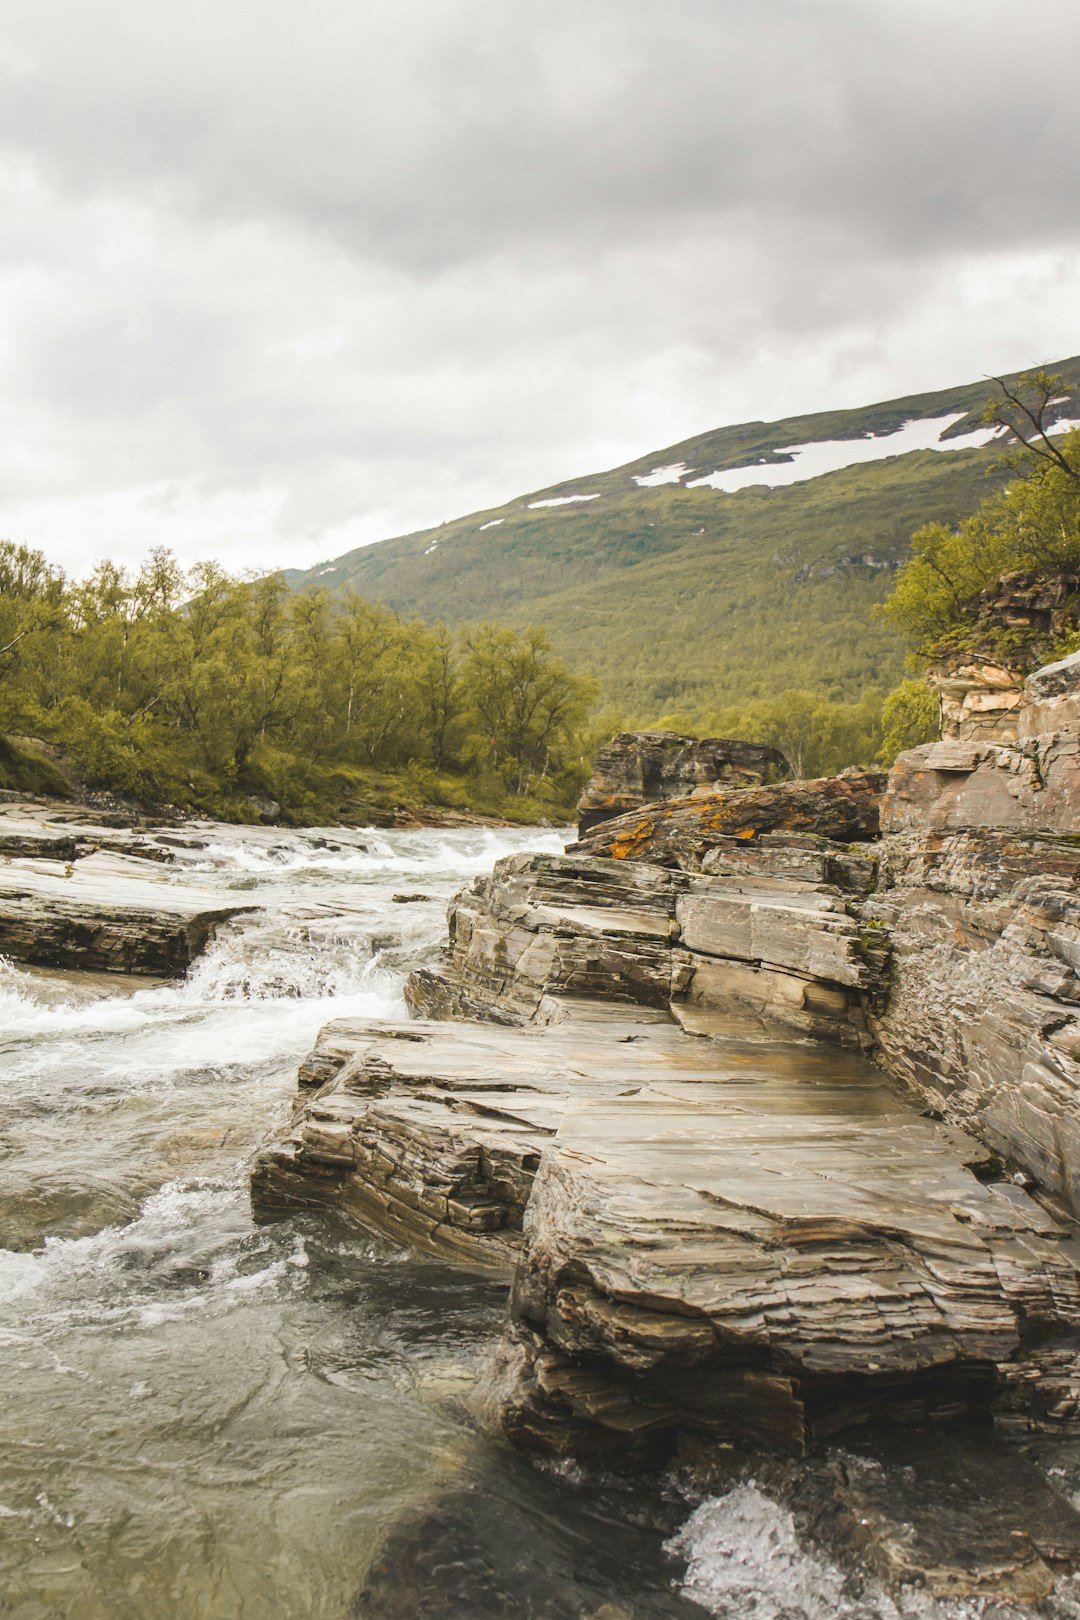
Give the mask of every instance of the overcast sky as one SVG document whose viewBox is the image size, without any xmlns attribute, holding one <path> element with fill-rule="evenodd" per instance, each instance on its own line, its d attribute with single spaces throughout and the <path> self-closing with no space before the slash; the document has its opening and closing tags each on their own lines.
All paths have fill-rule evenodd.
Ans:
<svg viewBox="0 0 1080 1620">
<path fill-rule="evenodd" d="M 237 568 L 300 565 L 611 465 L 727 422 L 864 403 L 1080 352 L 1080 2 L 1045 0 L 1030 14 L 1007 0 L 180 0 L 5 0 L 0 30 L 0 536 L 30 543 L 77 572 L 103 554 L 135 561 L 155 543 Z"/>
</svg>

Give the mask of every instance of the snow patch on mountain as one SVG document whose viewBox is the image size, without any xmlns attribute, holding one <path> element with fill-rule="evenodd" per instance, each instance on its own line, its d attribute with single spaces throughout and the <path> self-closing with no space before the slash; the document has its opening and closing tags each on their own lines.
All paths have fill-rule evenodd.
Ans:
<svg viewBox="0 0 1080 1620">
<path fill-rule="evenodd" d="M 642 487 L 655 487 L 670 483 L 679 483 L 685 475 L 692 470 L 685 462 L 679 462 L 656 468 L 646 475 L 633 475 L 633 482 Z"/>
<path fill-rule="evenodd" d="M 532 509 L 561 506 L 577 502 L 591 501 L 600 498 L 599 492 L 596 493 L 549 498 L 528 503 L 528 509 Z"/>
<path fill-rule="evenodd" d="M 757 485 L 776 487 L 803 481 L 852 465 L 905 454 L 918 450 L 951 451 L 985 446 L 999 433 L 997 427 L 985 427 L 945 440 L 941 436 L 967 413 L 955 412 L 941 417 L 909 420 L 892 433 L 852 439 L 830 440 L 776 447 L 776 453 L 791 456 L 792 460 L 779 463 L 752 465 L 723 470 L 689 481 L 686 488 L 708 486 L 726 493 Z"/>
</svg>

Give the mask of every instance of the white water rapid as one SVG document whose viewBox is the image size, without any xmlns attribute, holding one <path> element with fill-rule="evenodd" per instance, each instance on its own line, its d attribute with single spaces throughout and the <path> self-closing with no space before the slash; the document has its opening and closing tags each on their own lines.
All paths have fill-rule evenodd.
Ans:
<svg viewBox="0 0 1080 1620">
<path fill-rule="evenodd" d="M 747 1479 L 707 1499 L 671 1479 L 627 1483 L 527 1462 L 477 1432 L 459 1401 L 506 1310 L 503 1289 L 442 1263 L 414 1258 L 324 1212 L 255 1225 L 246 1188 L 251 1152 L 291 1111 L 298 1067 L 322 1024 L 341 1015 L 404 1016 L 404 973 L 444 942 L 446 901 L 462 882 L 513 849 L 561 850 L 559 832 L 276 832 L 162 838 L 172 856 L 164 881 L 192 881 L 257 908 L 227 925 L 183 981 L 171 985 L 0 966 L 0 1615 L 7 1620 L 590 1620 L 681 1620 L 706 1613 L 735 1620 L 968 1620 L 1009 1611 L 912 1597 L 898 1607 L 799 1544 L 790 1513 Z M 1080 1616 L 1066 1589 L 1041 1614 Z"/>
</svg>

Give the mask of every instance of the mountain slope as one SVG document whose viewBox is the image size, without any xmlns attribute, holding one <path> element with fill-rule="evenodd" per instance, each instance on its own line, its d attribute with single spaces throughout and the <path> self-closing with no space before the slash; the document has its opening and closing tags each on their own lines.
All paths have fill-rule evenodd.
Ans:
<svg viewBox="0 0 1080 1620">
<path fill-rule="evenodd" d="M 891 685 L 902 671 L 902 648 L 871 608 L 884 597 L 914 529 L 931 520 L 953 522 L 969 512 L 1003 475 L 978 415 L 993 386 L 982 382 L 857 409 L 736 425 L 707 433 L 593 477 L 568 481 L 432 529 L 375 544 L 289 578 L 297 585 L 352 586 L 400 610 L 457 623 L 495 617 L 517 625 L 544 623 L 560 652 L 600 677 L 606 698 L 633 721 L 677 710 L 693 719 L 720 705 L 795 685 L 853 698 L 871 684 Z M 1055 412 L 1065 421 L 1080 414 L 1080 356 L 1052 366 L 1067 382 Z"/>
</svg>

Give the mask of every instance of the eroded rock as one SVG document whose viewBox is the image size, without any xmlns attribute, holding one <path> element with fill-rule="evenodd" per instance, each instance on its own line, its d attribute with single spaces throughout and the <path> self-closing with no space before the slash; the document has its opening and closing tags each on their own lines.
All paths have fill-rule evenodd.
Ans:
<svg viewBox="0 0 1080 1620">
<path fill-rule="evenodd" d="M 592 775 L 578 803 L 578 835 L 583 838 L 604 821 L 662 799 L 713 792 L 721 788 L 743 787 L 781 779 L 791 774 L 788 762 L 782 752 L 769 746 L 732 739 L 712 738 L 699 739 L 667 731 L 621 732 L 596 754 Z"/>
<path fill-rule="evenodd" d="M 788 782 L 772 786 L 742 788 L 668 800 L 613 819 L 568 849 L 568 853 L 699 870 L 707 853 L 733 838 L 748 840 L 776 830 L 817 835 L 844 844 L 874 840 L 879 834 L 879 804 L 886 785 L 885 773 L 861 770 L 840 777 Z"/>
<path fill-rule="evenodd" d="M 162 976 L 184 972 L 221 924 L 251 908 L 221 905 L 220 896 L 189 886 L 164 882 L 157 864 L 127 856 L 98 853 L 65 865 L 52 860 L 9 860 L 0 867 L 0 954 L 34 965 Z"/>
<path fill-rule="evenodd" d="M 423 1017 L 526 1023 L 537 1019 L 546 998 L 597 999 L 661 1008 L 734 1011 L 777 1021 L 804 1032 L 855 1042 L 864 1026 L 863 1001 L 880 990 L 887 954 L 881 932 L 862 916 L 853 889 L 868 881 L 873 863 L 820 839 L 797 833 L 788 844 L 778 834 L 759 848 L 757 862 L 742 858 L 749 848 L 730 838 L 710 852 L 711 870 L 700 873 L 586 856 L 517 856 L 507 858 L 456 897 L 449 914 L 450 948 L 442 971 L 422 970 L 409 979 L 405 999 Z"/>
</svg>

